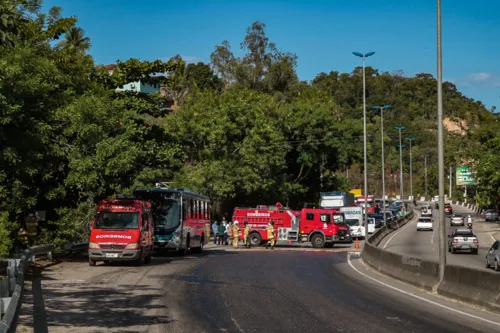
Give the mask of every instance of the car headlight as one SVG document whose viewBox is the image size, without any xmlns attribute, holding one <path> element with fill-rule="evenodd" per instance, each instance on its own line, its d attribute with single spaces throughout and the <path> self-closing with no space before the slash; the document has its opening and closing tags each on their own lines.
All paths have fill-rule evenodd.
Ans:
<svg viewBox="0 0 500 333">
<path fill-rule="evenodd" d="M 90 242 L 89 245 L 89 249 L 99 249 L 100 247 L 98 243 Z"/>
<path fill-rule="evenodd" d="M 126 249 L 136 249 L 140 248 L 140 244 L 138 243 L 130 243 L 132 244 L 128 244 L 125 248 Z"/>
</svg>

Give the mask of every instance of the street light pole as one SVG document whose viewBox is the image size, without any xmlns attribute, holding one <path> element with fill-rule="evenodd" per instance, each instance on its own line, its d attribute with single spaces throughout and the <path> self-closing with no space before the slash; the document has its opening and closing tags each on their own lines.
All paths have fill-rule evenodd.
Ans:
<svg viewBox="0 0 500 333">
<path fill-rule="evenodd" d="M 439 191 L 439 260 L 439 279 L 440 283 L 444 280 L 444 276 L 446 263 L 446 254 L 447 250 L 445 222 L 444 205 L 444 152 L 443 129 L 443 107 L 442 84 L 442 45 L 441 22 L 441 0 L 437 0 L 437 111 L 438 133 L 438 169 Z"/>
<path fill-rule="evenodd" d="M 363 127 L 364 157 L 364 187 L 365 205 L 364 210 L 365 232 L 365 237 L 368 238 L 368 225 L 367 214 L 368 216 L 367 207 L 368 198 L 367 171 L 367 142 L 366 119 L 366 90 L 365 67 L 365 59 L 370 56 L 372 56 L 376 52 L 371 52 L 364 54 L 357 52 L 352 52 L 354 55 L 362 58 L 363 78 Z"/>
<path fill-rule="evenodd" d="M 428 194 L 427 179 L 427 157 L 425 154 L 425 197 L 427 201 Z"/>
<path fill-rule="evenodd" d="M 412 200 L 414 200 L 413 195 L 412 178 L 413 178 L 412 169 L 412 141 L 414 141 L 417 139 L 413 138 L 406 138 L 404 139 L 410 142 L 410 194 L 412 198 Z"/>
<path fill-rule="evenodd" d="M 374 109 L 380 109 L 381 115 L 381 152 L 382 174 L 382 187 L 383 213 L 384 225 L 386 222 L 386 214 L 385 183 L 385 165 L 384 144 L 384 140 L 383 119 L 383 109 L 387 109 L 391 106 L 389 105 L 386 105 L 382 106 L 374 106 Z"/>
<path fill-rule="evenodd" d="M 401 131 L 405 129 L 407 127 L 405 126 L 394 126 L 395 129 L 399 131 L 399 138 L 400 158 L 400 196 L 402 201 L 404 201 L 403 184 L 403 178 L 402 159 L 402 149 L 403 145 L 402 144 Z"/>
</svg>

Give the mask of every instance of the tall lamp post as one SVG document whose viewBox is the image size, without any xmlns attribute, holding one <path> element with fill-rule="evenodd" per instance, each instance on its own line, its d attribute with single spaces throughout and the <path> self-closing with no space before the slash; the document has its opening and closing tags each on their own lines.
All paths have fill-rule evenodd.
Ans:
<svg viewBox="0 0 500 333">
<path fill-rule="evenodd" d="M 441 0 L 437 0 L 437 108 L 438 142 L 438 170 L 439 192 L 439 281 L 442 282 L 444 277 L 446 262 L 446 254 L 447 250 L 444 208 L 444 194 L 445 190 L 444 183 L 444 152 L 443 129 L 443 105 L 442 82 L 442 45 L 441 22 Z"/>
<path fill-rule="evenodd" d="M 390 105 L 385 105 L 383 106 L 375 106 L 372 108 L 376 109 L 380 109 L 381 119 L 381 152 L 382 174 L 382 191 L 383 207 L 383 211 L 384 225 L 386 222 L 386 211 L 385 190 L 385 165 L 384 144 L 384 138 L 383 117 L 383 110 L 386 109 L 390 108 Z"/>
<path fill-rule="evenodd" d="M 364 54 L 357 52 L 351 52 L 356 56 L 362 58 L 363 78 L 363 123 L 364 159 L 364 187 L 365 205 L 364 210 L 365 232 L 365 237 L 368 238 L 368 223 L 367 216 L 368 214 L 366 205 L 367 203 L 368 190 L 367 179 L 367 142 L 366 119 L 366 90 L 365 67 L 365 60 L 366 58 L 375 54 L 375 52 L 369 52 Z"/>
<path fill-rule="evenodd" d="M 394 126 L 395 129 L 399 131 L 399 139 L 400 159 L 400 192 L 401 200 L 404 201 L 403 184 L 403 178 L 402 159 L 402 147 L 403 149 L 401 134 L 402 130 L 403 130 L 407 127 L 405 126 Z"/>
<path fill-rule="evenodd" d="M 405 138 L 406 141 L 409 141 L 410 145 L 410 195 L 412 198 L 413 201 L 413 193 L 412 180 L 413 176 L 412 171 L 412 141 L 414 141 L 417 139 L 413 138 Z"/>
</svg>

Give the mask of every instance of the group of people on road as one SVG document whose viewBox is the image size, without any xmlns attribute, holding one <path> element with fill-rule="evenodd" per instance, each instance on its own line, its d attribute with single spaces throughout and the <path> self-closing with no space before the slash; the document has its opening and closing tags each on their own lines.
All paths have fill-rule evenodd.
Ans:
<svg viewBox="0 0 500 333">
<path fill-rule="evenodd" d="M 233 248 L 238 248 L 240 235 L 240 229 L 238 221 L 231 222 L 231 221 L 227 222 L 225 216 L 221 222 L 216 221 L 212 225 L 213 239 L 215 245 L 228 245 L 232 243 Z M 266 245 L 266 250 L 270 247 L 274 250 L 275 242 L 275 232 L 274 223 L 272 219 L 266 229 L 268 241 Z M 245 248 L 250 248 L 250 242 L 249 235 L 251 231 L 251 228 L 247 221 L 244 221 L 243 240 L 243 244 Z"/>
</svg>

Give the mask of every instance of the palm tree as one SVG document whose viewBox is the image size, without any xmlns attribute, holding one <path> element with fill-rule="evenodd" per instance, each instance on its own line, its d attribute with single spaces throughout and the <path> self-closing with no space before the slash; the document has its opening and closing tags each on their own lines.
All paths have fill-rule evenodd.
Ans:
<svg viewBox="0 0 500 333">
<path fill-rule="evenodd" d="M 65 40 L 61 41 L 60 45 L 64 46 L 73 47 L 82 51 L 87 50 L 91 47 L 90 37 L 85 37 L 85 33 L 83 29 L 78 27 L 72 27 L 65 33 Z"/>
</svg>

